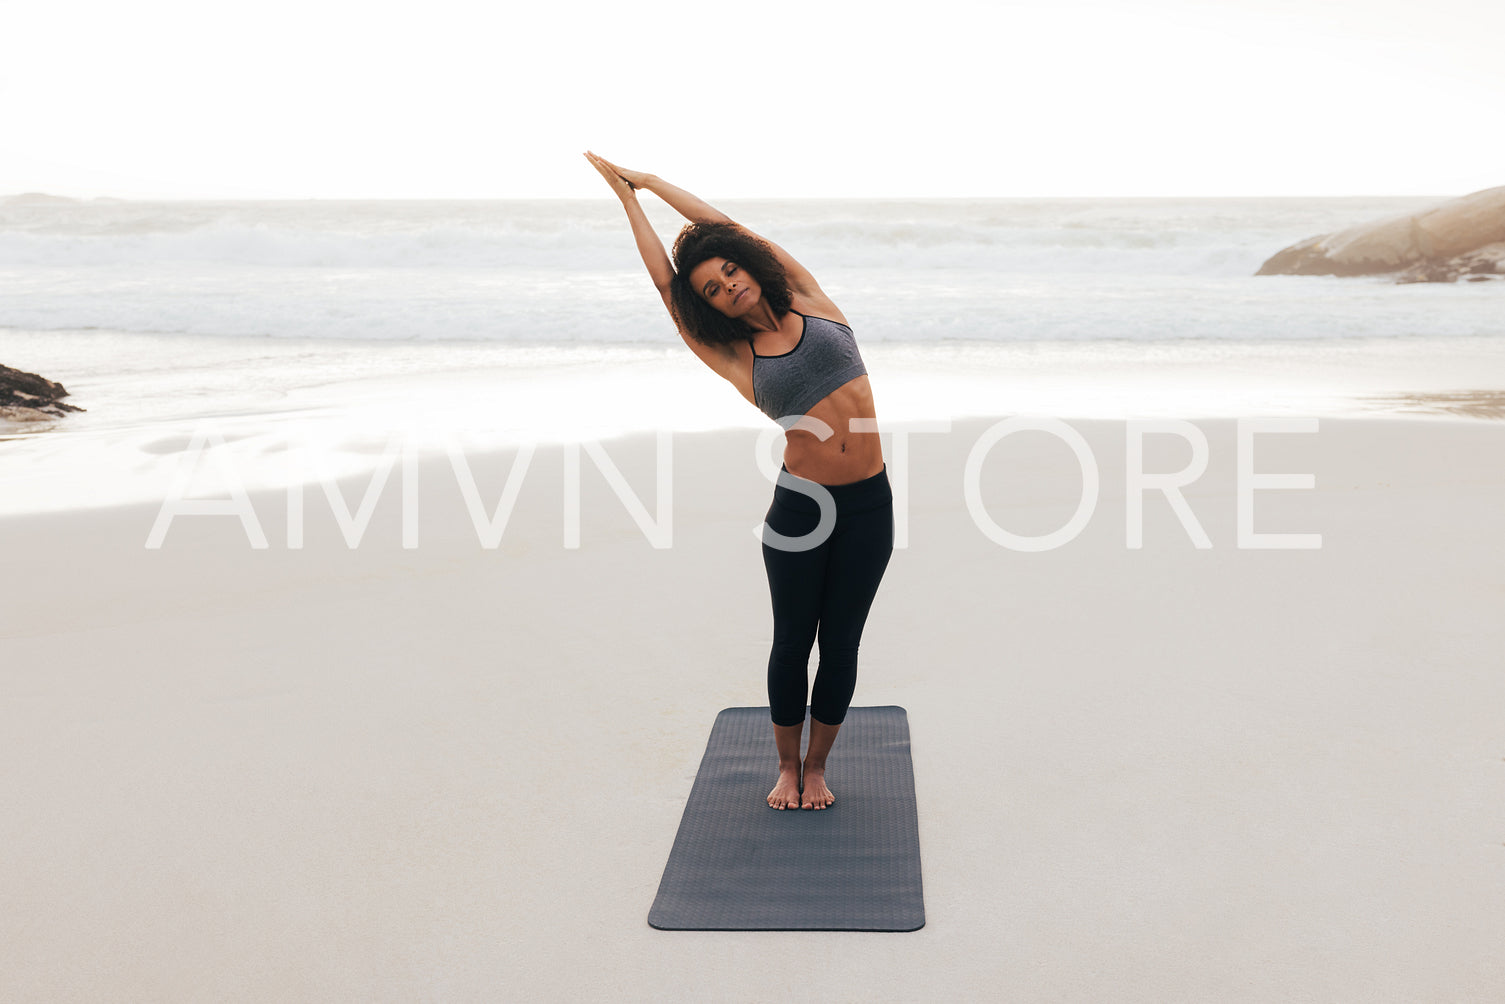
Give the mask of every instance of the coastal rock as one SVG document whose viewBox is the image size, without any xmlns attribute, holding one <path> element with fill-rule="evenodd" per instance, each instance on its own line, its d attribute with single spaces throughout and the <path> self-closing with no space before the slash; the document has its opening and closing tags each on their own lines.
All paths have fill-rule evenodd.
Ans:
<svg viewBox="0 0 1505 1004">
<path fill-rule="evenodd" d="M 1505 273 L 1502 256 L 1505 243 L 1505 185 L 1476 192 L 1414 214 L 1386 219 L 1307 239 L 1275 254 L 1262 265 L 1256 275 L 1325 275 L 1348 276 L 1402 273 L 1398 282 L 1451 282 L 1461 278 Z"/>
<path fill-rule="evenodd" d="M 1496 242 L 1462 255 L 1440 262 L 1424 262 L 1411 267 L 1396 278 L 1397 283 L 1470 281 L 1474 282 L 1505 278 L 1505 242 Z"/>
<path fill-rule="evenodd" d="M 35 374 L 0 365 L 0 417 L 21 418 L 47 416 L 60 416 L 69 412 L 79 412 L 85 409 L 60 401 L 69 394 L 62 385 Z"/>
</svg>

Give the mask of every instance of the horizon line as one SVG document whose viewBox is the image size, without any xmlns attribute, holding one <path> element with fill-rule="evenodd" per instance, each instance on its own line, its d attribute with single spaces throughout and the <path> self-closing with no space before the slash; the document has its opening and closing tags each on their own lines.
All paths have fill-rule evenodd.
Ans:
<svg viewBox="0 0 1505 1004">
<path fill-rule="evenodd" d="M 1323 192 L 1299 193 L 1245 193 L 1204 194 L 1061 193 L 1047 194 L 974 194 L 952 195 L 917 194 L 857 195 L 710 195 L 707 201 L 722 202 L 788 201 L 891 202 L 907 201 L 954 201 L 1084 200 L 1249 199 L 1294 199 L 1449 198 L 1464 196 L 1472 192 L 1444 193 L 1353 192 L 1342 194 Z M 543 195 L 316 195 L 300 196 L 278 195 L 70 195 L 39 190 L 0 193 L 0 201 L 32 199 L 74 202 L 493 202 L 617 202 L 615 196 Z"/>
</svg>

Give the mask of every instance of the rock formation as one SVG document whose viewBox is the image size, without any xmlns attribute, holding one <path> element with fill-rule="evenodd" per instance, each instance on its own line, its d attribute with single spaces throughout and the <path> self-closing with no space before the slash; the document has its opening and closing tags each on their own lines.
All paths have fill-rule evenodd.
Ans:
<svg viewBox="0 0 1505 1004">
<path fill-rule="evenodd" d="M 1461 277 L 1471 280 L 1505 276 L 1505 186 L 1483 190 L 1410 215 L 1395 217 L 1313 237 L 1280 251 L 1264 263 L 1256 274 L 1334 275 L 1347 276 L 1399 273 L 1398 282 L 1452 282 Z"/>
<path fill-rule="evenodd" d="M 68 412 L 77 412 L 85 409 L 60 401 L 69 394 L 62 385 L 34 374 L 0 365 L 0 417 L 17 418 L 33 418 L 43 416 L 60 416 Z"/>
</svg>

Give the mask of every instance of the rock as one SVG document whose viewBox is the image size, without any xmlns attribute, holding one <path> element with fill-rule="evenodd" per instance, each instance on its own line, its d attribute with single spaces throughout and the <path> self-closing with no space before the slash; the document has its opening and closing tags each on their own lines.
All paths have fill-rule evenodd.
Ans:
<svg viewBox="0 0 1505 1004">
<path fill-rule="evenodd" d="M 1401 273 L 1398 282 L 1451 282 L 1464 275 L 1505 273 L 1505 185 L 1476 192 L 1414 214 L 1386 219 L 1307 239 L 1278 252 L 1262 265 L 1257 275 L 1293 274 L 1350 276 Z"/>
<path fill-rule="evenodd" d="M 85 409 L 60 401 L 69 394 L 62 385 L 35 374 L 0 365 L 0 415 L 18 418 L 36 417 L 40 415 L 60 416 L 69 412 L 81 412 Z"/>
<path fill-rule="evenodd" d="M 1467 281 L 1487 281 L 1497 276 L 1505 275 L 1505 242 L 1496 242 L 1444 261 L 1425 261 L 1411 267 L 1396 278 L 1397 283 L 1434 282 L 1455 282 L 1461 278 Z"/>
<path fill-rule="evenodd" d="M 1462 262 L 1464 274 L 1487 275 L 1505 274 L 1505 240 L 1487 245 L 1453 260 Z"/>
</svg>

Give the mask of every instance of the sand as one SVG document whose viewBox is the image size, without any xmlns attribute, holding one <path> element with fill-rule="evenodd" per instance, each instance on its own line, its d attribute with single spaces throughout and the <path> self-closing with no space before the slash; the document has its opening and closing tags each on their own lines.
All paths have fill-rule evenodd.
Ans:
<svg viewBox="0 0 1505 1004">
<path fill-rule="evenodd" d="M 1079 537 L 1035 554 L 994 544 L 967 509 L 966 458 L 996 418 L 909 439 L 907 547 L 895 553 L 866 633 L 856 704 L 902 704 L 911 718 L 928 925 L 914 934 L 663 933 L 645 922 L 713 717 L 723 707 L 760 703 L 770 615 L 754 527 L 772 494 L 745 430 L 673 435 L 672 547 L 655 547 L 586 459 L 578 549 L 564 546 L 563 446 L 539 446 L 498 549 L 482 548 L 446 457 L 419 464 L 417 547 L 402 547 L 402 493 L 388 485 L 358 547 L 349 549 L 320 492 L 307 494 L 304 547 L 289 549 L 284 492 L 251 497 L 269 547 L 253 550 L 238 518 L 178 516 L 158 549 L 147 549 L 156 503 L 0 519 L 0 848 L 0 996 L 8 1000 L 613 1000 L 1492 1001 L 1505 997 L 1504 703 L 1505 425 L 1461 418 L 1322 418 L 1318 432 L 1257 435 L 1255 472 L 1312 475 L 1314 487 L 1253 494 L 1256 532 L 1321 535 L 1320 549 L 1239 548 L 1236 422 L 1203 418 L 1210 466 L 1184 493 L 1212 546 L 1198 549 L 1162 495 L 1146 497 L 1143 548 L 1126 548 L 1124 422 L 1071 420 L 1100 466 L 1099 502 Z M 1036 431 L 1007 438 L 988 454 L 979 481 L 991 520 L 1017 534 L 1046 534 L 1067 522 L 1082 495 L 1077 463 L 1059 439 Z M 655 439 L 637 435 L 600 444 L 655 516 Z M 487 505 L 499 498 L 513 454 L 470 454 Z M 1151 436 L 1145 467 L 1175 472 L 1191 457 L 1181 440 Z M 840 743 L 828 779 L 841 797 Z"/>
</svg>

